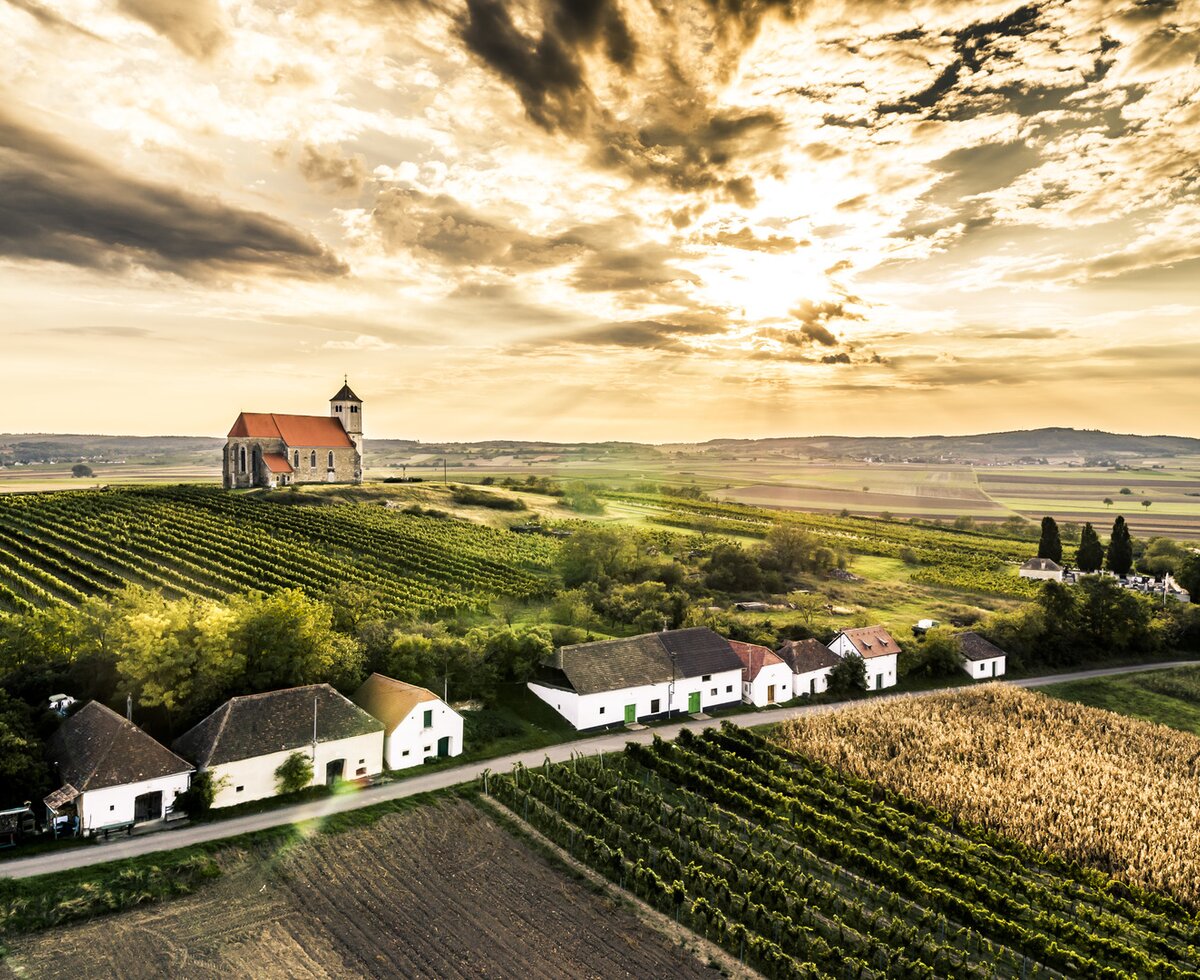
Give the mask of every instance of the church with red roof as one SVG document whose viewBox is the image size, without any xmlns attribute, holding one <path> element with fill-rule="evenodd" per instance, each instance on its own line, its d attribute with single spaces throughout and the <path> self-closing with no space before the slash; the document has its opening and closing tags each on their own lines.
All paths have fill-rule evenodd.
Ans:
<svg viewBox="0 0 1200 980">
<path fill-rule="evenodd" d="M 349 387 L 348 382 L 330 399 L 330 415 L 318 416 L 241 412 L 230 430 L 223 456 L 223 483 L 225 488 L 274 487 L 315 483 L 362 483 L 363 476 L 362 402 Z"/>
</svg>

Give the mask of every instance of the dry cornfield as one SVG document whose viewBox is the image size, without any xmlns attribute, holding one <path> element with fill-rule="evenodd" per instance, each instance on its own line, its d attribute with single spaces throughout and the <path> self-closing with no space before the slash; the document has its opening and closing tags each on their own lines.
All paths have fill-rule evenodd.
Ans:
<svg viewBox="0 0 1200 980">
<path fill-rule="evenodd" d="M 993 684 L 965 691 L 868 703 L 846 710 L 792 721 L 780 726 L 775 738 L 787 748 L 914 797 L 963 819 L 1100 869 L 1127 881 L 1166 892 L 1195 907 L 1200 905 L 1200 737 L 1000 684 Z"/>
</svg>

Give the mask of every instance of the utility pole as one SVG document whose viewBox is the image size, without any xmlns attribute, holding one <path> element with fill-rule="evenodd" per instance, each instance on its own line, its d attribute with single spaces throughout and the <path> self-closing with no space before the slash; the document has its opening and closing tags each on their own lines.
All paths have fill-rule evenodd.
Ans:
<svg viewBox="0 0 1200 980">
<path fill-rule="evenodd" d="M 312 753 L 314 768 L 314 779 L 316 775 L 315 771 L 318 739 L 318 697 L 314 693 L 313 704 L 313 725 L 312 748 Z"/>
<path fill-rule="evenodd" d="M 448 485 L 447 470 L 447 461 L 444 456 L 442 460 L 443 466 L 443 481 L 444 485 Z"/>
</svg>

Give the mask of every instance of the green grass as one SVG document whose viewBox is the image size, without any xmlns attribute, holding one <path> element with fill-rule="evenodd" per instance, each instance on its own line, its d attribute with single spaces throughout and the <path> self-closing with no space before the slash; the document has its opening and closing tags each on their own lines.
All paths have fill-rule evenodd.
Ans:
<svg viewBox="0 0 1200 980">
<path fill-rule="evenodd" d="M 1048 695 L 1163 725 L 1200 736 L 1200 667 L 1186 667 L 1061 683 L 1040 688 Z"/>
</svg>

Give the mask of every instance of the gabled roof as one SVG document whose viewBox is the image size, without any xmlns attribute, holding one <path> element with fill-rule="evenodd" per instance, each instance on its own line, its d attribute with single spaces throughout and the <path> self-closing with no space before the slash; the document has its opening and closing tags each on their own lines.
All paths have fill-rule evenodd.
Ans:
<svg viewBox="0 0 1200 980">
<path fill-rule="evenodd" d="M 753 682 L 764 667 L 776 664 L 784 664 L 783 660 L 774 652 L 764 646 L 732 640 L 728 640 L 729 644 L 742 663 L 743 673 L 743 680 Z"/>
<path fill-rule="evenodd" d="M 710 629 L 703 627 L 683 629 L 663 632 L 655 634 L 667 652 L 675 657 L 675 676 L 694 677 L 723 671 L 740 670 L 741 662 L 728 640 Z"/>
<path fill-rule="evenodd" d="M 384 725 L 325 683 L 232 698 L 174 742 L 173 749 L 203 767 L 311 747 L 314 731 L 314 700 L 316 704 L 317 741 L 323 743 L 381 731 Z"/>
<path fill-rule="evenodd" d="M 62 723 L 47 742 L 47 755 L 57 768 L 58 778 L 79 793 L 190 772 L 194 767 L 151 737 L 137 726 L 99 702 L 90 701 Z"/>
<path fill-rule="evenodd" d="M 960 653 L 968 660 L 975 661 L 987 660 L 995 658 L 1002 658 L 1006 656 L 1005 652 L 980 635 L 972 631 L 960 634 L 956 637 Z"/>
<path fill-rule="evenodd" d="M 741 669 L 741 662 L 727 640 L 707 628 L 699 627 L 625 638 L 564 646 L 556 654 L 554 666 L 561 670 L 571 688 L 581 695 L 617 690 L 724 671 Z"/>
<path fill-rule="evenodd" d="M 850 642 L 856 651 L 865 659 L 873 657 L 899 654 L 899 647 L 883 626 L 872 626 L 841 631 L 840 635 L 845 636 Z"/>
<path fill-rule="evenodd" d="M 356 396 L 346 382 L 342 387 L 330 400 L 331 402 L 338 401 L 352 401 L 361 404 L 362 400 Z"/>
<path fill-rule="evenodd" d="M 791 668 L 796 675 L 834 667 L 840 662 L 840 658 L 821 642 L 812 638 L 799 641 L 788 640 L 779 649 L 778 654 Z"/>
<path fill-rule="evenodd" d="M 270 472 L 277 473 L 294 473 L 293 468 L 284 455 L 276 453 L 267 453 L 263 455 L 263 461 Z"/>
<path fill-rule="evenodd" d="M 357 690 L 352 699 L 356 705 L 384 724 L 385 734 L 390 735 L 412 712 L 420 704 L 441 701 L 438 697 L 429 690 L 397 680 L 378 673 L 372 673 Z"/>
<path fill-rule="evenodd" d="M 323 448 L 353 447 L 353 443 L 339 420 L 332 417 L 241 412 L 228 434 L 229 437 L 245 437 L 267 439 L 281 439 L 288 447 Z"/>
<path fill-rule="evenodd" d="M 1022 564 L 1021 569 L 1025 570 L 1048 571 L 1062 571 L 1064 567 L 1048 558 L 1042 558 L 1036 557 L 1028 560 Z"/>
</svg>

